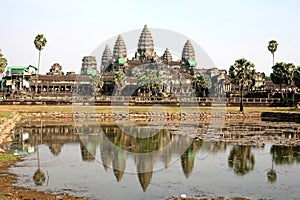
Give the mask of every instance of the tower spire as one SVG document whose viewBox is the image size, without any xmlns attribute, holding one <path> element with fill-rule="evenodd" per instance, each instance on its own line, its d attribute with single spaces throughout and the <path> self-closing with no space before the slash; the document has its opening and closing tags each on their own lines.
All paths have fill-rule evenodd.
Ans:
<svg viewBox="0 0 300 200">
<path fill-rule="evenodd" d="M 127 51 L 125 43 L 121 35 L 119 35 L 115 43 L 113 53 L 113 59 L 117 60 L 119 58 L 126 58 L 127 56 Z"/>
</svg>

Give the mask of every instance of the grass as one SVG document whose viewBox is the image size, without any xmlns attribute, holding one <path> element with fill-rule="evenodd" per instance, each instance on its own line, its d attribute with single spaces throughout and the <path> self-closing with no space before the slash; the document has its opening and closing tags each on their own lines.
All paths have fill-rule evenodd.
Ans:
<svg viewBox="0 0 300 200">
<path fill-rule="evenodd" d="M 0 191 L 0 199 L 8 199 L 6 198 L 12 195 L 5 193 L 1 193 Z"/>
<path fill-rule="evenodd" d="M 239 107 L 188 107 L 156 106 L 129 106 L 131 107 L 123 106 L 74 106 L 76 107 L 68 106 L 59 106 L 29 105 L 0 105 L 0 117 L 8 118 L 12 118 L 12 112 L 18 111 L 21 115 L 25 112 L 34 113 L 51 113 L 55 112 L 62 113 L 60 112 L 67 113 L 77 112 L 106 113 L 137 113 L 156 112 L 179 113 L 183 112 L 187 113 L 200 112 L 239 112 Z M 300 111 L 290 107 L 244 107 L 245 112 L 289 112 L 300 113 Z"/>
<path fill-rule="evenodd" d="M 14 161 L 18 160 L 18 156 L 11 154 L 0 154 L 0 162 L 7 162 Z"/>
<path fill-rule="evenodd" d="M 0 118 L 4 118 L 11 119 L 12 117 L 12 111 L 4 111 L 0 110 L 1 111 L 0 114 Z"/>
</svg>

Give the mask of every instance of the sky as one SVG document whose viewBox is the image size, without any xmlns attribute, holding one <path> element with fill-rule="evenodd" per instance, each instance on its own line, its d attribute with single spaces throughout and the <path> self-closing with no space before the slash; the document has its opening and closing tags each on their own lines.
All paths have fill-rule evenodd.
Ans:
<svg viewBox="0 0 300 200">
<path fill-rule="evenodd" d="M 149 1 L 135 0 L 118 1 L 110 0 L 25 0 L 1 0 L 0 13 L 0 48 L 7 59 L 9 66 L 18 66 L 37 65 L 38 53 L 33 43 L 36 34 L 44 34 L 48 42 L 42 53 L 40 73 L 46 73 L 54 63 L 59 63 L 65 72 L 70 71 L 80 72 L 83 56 L 88 56 L 101 44 L 112 37 L 131 30 L 142 29 L 145 24 L 150 28 L 165 29 L 177 32 L 186 36 L 201 46 L 213 62 L 214 66 L 198 66 L 199 68 L 206 67 L 216 67 L 228 70 L 237 58 L 245 58 L 255 64 L 256 70 L 268 74 L 272 73 L 272 55 L 267 49 L 268 41 L 275 39 L 279 44 L 275 56 L 275 62 L 291 62 L 300 67 L 300 1 L 294 0 L 248 0 L 218 0 L 175 0 L 169 1 L 153 0 Z M 102 62 L 98 60 L 98 66 Z"/>
</svg>

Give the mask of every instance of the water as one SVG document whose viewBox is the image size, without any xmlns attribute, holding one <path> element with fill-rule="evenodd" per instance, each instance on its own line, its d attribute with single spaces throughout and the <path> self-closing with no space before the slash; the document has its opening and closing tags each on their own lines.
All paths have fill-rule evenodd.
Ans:
<svg viewBox="0 0 300 200">
<path fill-rule="evenodd" d="M 15 130 L 14 147 L 21 154 L 26 154 L 24 161 L 17 164 L 11 171 L 19 176 L 18 185 L 53 193 L 64 193 L 85 196 L 94 199 L 166 199 L 172 197 L 179 197 L 183 192 L 189 197 L 209 197 L 224 196 L 228 198 L 240 196 L 252 198 L 283 199 L 299 199 L 300 173 L 300 148 L 295 146 L 276 146 L 271 144 L 280 143 L 279 138 L 286 143 L 299 139 L 298 129 L 300 125 L 292 122 L 287 123 L 254 121 L 239 122 L 235 121 L 225 123 L 220 133 L 208 136 L 207 131 L 211 129 L 207 123 L 203 122 L 194 130 L 193 124 L 186 123 L 181 125 L 171 123 L 166 126 L 150 125 L 143 125 L 136 127 L 131 124 L 126 124 L 120 128 L 110 123 L 75 126 L 69 123 L 35 123 L 19 125 Z M 272 168 L 276 173 L 276 177 L 266 175 Z M 244 133 L 244 139 L 234 136 L 235 132 Z M 256 142 L 250 145 L 244 141 L 247 138 Z M 34 175 L 38 168 L 44 173 Z M 231 133 L 230 139 L 225 138 L 227 133 Z M 139 137 L 142 133 L 148 137 Z M 204 139 L 195 139 L 196 135 Z M 276 133 L 270 136 L 270 132 Z M 27 153 L 28 149 L 33 153 Z"/>
</svg>

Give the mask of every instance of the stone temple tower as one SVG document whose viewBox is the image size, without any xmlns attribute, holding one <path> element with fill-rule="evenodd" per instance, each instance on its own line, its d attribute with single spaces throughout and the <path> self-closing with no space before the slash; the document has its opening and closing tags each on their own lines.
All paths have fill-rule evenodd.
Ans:
<svg viewBox="0 0 300 200">
<path fill-rule="evenodd" d="M 100 71 L 104 71 L 112 62 L 112 56 L 113 58 L 111 50 L 107 44 L 104 50 L 102 55 L 102 59 L 101 64 Z"/>
<path fill-rule="evenodd" d="M 84 56 L 82 60 L 81 76 L 82 75 L 92 75 L 97 73 L 97 66 L 96 57 L 94 56 Z"/>
<path fill-rule="evenodd" d="M 119 35 L 115 43 L 113 51 L 113 57 L 114 61 L 116 61 L 120 58 L 126 58 L 127 56 L 127 51 L 125 43 L 121 35 Z"/>
<path fill-rule="evenodd" d="M 143 60 L 149 60 L 154 58 L 155 57 L 154 46 L 152 36 L 147 26 L 148 25 L 145 25 L 142 31 L 139 39 L 137 52 L 136 57 L 136 59 Z"/>
<path fill-rule="evenodd" d="M 189 61 L 187 60 L 191 59 L 195 60 L 195 54 L 194 49 L 190 41 L 188 39 L 183 48 L 182 55 L 182 61 Z"/>
<path fill-rule="evenodd" d="M 188 72 L 192 75 L 194 75 L 194 69 L 196 65 L 195 56 L 194 48 L 189 40 L 188 39 L 183 48 L 182 55 L 182 69 L 183 69 Z"/>
<path fill-rule="evenodd" d="M 172 55 L 168 48 L 167 47 L 162 57 L 162 60 L 168 63 L 172 61 Z"/>
<path fill-rule="evenodd" d="M 113 53 L 113 60 L 112 58 L 113 63 L 112 70 L 116 70 L 117 71 L 122 70 L 124 71 L 127 65 L 127 51 L 125 43 L 121 35 L 119 35 L 115 43 Z"/>
</svg>

